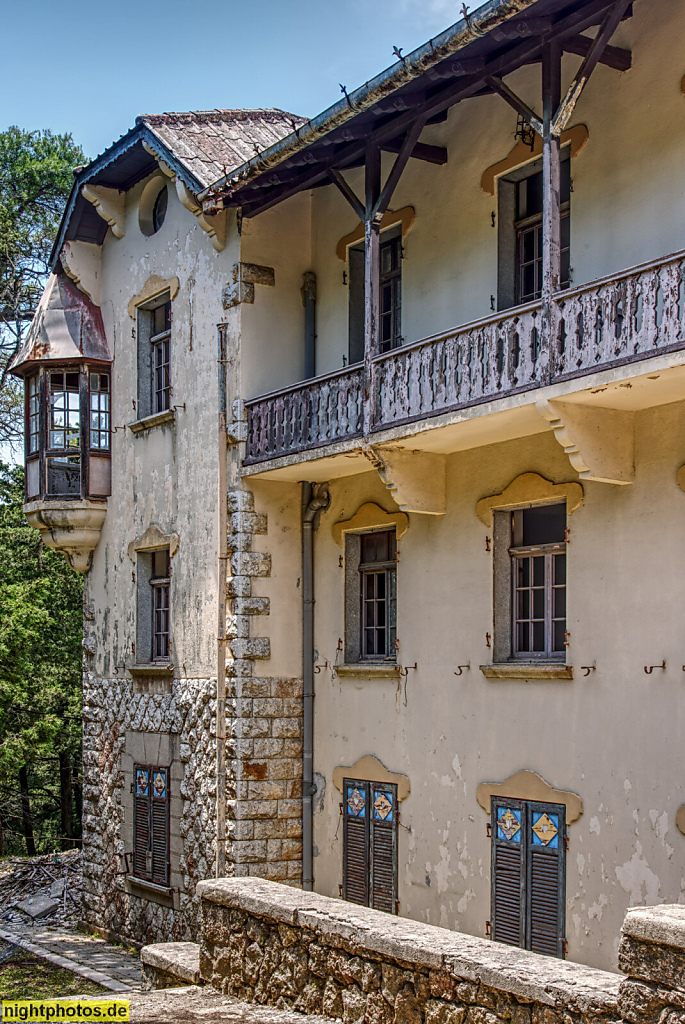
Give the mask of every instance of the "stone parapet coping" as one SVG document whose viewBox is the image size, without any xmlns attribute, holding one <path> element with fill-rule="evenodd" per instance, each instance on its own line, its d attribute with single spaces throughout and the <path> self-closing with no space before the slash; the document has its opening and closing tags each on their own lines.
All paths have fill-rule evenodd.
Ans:
<svg viewBox="0 0 685 1024">
<path fill-rule="evenodd" d="M 622 930 L 624 936 L 657 944 L 662 944 L 685 950 L 685 906 L 677 905 L 664 905 L 664 906 L 632 908 L 627 911 Z"/>
<path fill-rule="evenodd" d="M 430 970 L 445 971 L 458 978 L 479 982 L 523 999 L 582 1012 L 616 1010 L 620 975 L 549 957 L 438 927 L 398 917 L 255 877 L 205 880 L 198 883 L 197 890 L 203 901 L 238 910 L 284 924 L 316 931 L 319 942 L 348 949 L 354 953 L 396 961 L 410 968 L 414 965 Z"/>
<path fill-rule="evenodd" d="M 199 960 L 199 945 L 191 942 L 154 943 L 143 947 L 141 951 L 141 963 L 194 985 L 201 984 Z"/>
</svg>

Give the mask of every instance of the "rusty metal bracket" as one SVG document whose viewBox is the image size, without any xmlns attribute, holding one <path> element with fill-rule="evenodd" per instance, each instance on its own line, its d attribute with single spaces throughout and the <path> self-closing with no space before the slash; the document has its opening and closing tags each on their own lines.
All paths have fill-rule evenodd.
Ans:
<svg viewBox="0 0 685 1024">
<path fill-rule="evenodd" d="M 583 671 L 585 677 L 589 677 L 592 672 L 596 670 L 596 661 L 591 665 L 581 666 L 581 671 Z"/>
<path fill-rule="evenodd" d="M 470 669 L 470 662 L 463 665 L 459 665 L 457 669 L 454 673 L 455 676 L 462 676 L 464 669 Z"/>
<path fill-rule="evenodd" d="M 491 643 L 492 637 L 490 633 L 486 633 L 486 646 L 487 648 L 491 648 L 492 644 Z"/>
<path fill-rule="evenodd" d="M 399 675 L 406 678 L 410 670 L 418 670 L 418 665 L 416 661 L 413 666 L 402 667 L 401 665 L 399 668 Z"/>
<path fill-rule="evenodd" d="M 644 666 L 644 671 L 646 675 L 651 675 L 654 670 L 657 669 L 666 670 L 666 663 L 665 658 L 660 665 Z"/>
<path fill-rule="evenodd" d="M 322 669 L 326 669 L 331 667 L 329 662 L 326 659 L 323 664 L 315 664 L 314 671 L 317 675 L 321 673 Z"/>
</svg>

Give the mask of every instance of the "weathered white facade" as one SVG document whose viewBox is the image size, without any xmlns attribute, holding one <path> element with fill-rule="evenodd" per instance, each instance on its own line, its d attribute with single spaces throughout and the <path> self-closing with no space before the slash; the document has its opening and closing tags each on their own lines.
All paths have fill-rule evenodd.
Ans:
<svg viewBox="0 0 685 1024">
<path fill-rule="evenodd" d="M 367 93 L 305 125 L 276 112 L 271 137 L 215 162 L 237 169 L 225 180 L 189 160 L 211 134 L 211 121 L 191 114 L 175 137 L 161 117 L 139 142 L 153 163 L 134 185 L 111 196 L 107 234 L 88 254 L 99 275 L 99 305 L 111 355 L 112 489 L 86 584 L 84 791 L 88 924 L 140 940 L 193 938 L 198 922 L 197 880 L 222 873 L 253 874 L 301 885 L 310 885 L 308 807 L 313 805 L 313 888 L 335 897 L 343 880 L 343 778 L 394 785 L 402 816 L 395 846 L 398 912 L 412 919 L 481 936 L 491 924 L 491 797 L 561 806 L 567 825 L 562 934 L 570 960 L 615 969 L 619 930 L 628 906 L 682 901 L 685 783 L 679 770 L 682 671 L 680 538 L 685 520 L 684 187 L 683 13 L 675 3 L 492 2 L 435 42 L 435 57 L 408 58 Z M 505 301 L 514 234 L 531 228 L 507 206 L 519 181 L 554 164 L 554 157 L 513 138 L 517 114 L 489 86 L 501 80 L 534 111 L 540 109 L 539 38 L 546 47 L 566 23 L 594 36 L 614 15 L 611 42 L 561 133 L 561 161 L 570 160 L 570 282 L 515 303 Z M 367 271 L 365 360 L 348 366 L 352 248 L 365 240 L 361 216 L 327 174 L 340 167 L 348 186 L 363 198 L 370 157 L 347 150 L 397 116 L 438 103 L 436 89 L 473 76 L 473 92 L 420 132 L 422 151 L 415 150 L 387 205 L 379 240 L 401 237 L 401 345 L 373 349 L 373 283 Z M 567 601 L 562 646 L 542 657 L 514 652 L 510 558 L 523 557 L 509 535 L 510 512 L 564 505 Z M 349 657 L 360 610 L 352 543 L 380 530 L 395 530 L 396 636 L 381 657 Z M 169 767 L 169 874 L 164 885 L 142 880 L 124 856 L 134 852 L 135 764 Z M 171 298 L 171 397 L 166 417 L 139 418 L 140 316 L 166 294 Z M 168 666 L 140 652 L 141 566 L 157 550 L 170 551 Z M 141 231 L 141 203 L 160 174 L 169 183 L 167 217 L 152 235 Z M 567 26 L 562 71 L 562 97 L 582 60 Z M 303 278 L 316 278 L 314 355 L 311 321 Z M 381 158 L 385 181 L 402 135 Z M 555 225 L 544 199 L 542 246 Z M 225 112 L 243 132 L 250 113 Z M 59 244 L 84 245 L 77 228 Z M 305 711 L 313 684 L 313 733 Z M 312 534 L 311 592 L 306 547 Z"/>
</svg>

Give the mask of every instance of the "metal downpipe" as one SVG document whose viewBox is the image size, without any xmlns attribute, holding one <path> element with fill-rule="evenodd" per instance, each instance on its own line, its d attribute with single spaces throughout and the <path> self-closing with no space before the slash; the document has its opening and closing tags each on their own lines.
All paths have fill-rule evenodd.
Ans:
<svg viewBox="0 0 685 1024">
<path fill-rule="evenodd" d="M 313 798 L 315 791 L 313 772 L 314 723 L 314 563 L 313 538 L 316 515 L 331 504 L 327 484 L 302 483 L 302 590 L 303 612 L 303 780 L 302 803 L 302 882 L 304 891 L 313 891 Z"/>
</svg>

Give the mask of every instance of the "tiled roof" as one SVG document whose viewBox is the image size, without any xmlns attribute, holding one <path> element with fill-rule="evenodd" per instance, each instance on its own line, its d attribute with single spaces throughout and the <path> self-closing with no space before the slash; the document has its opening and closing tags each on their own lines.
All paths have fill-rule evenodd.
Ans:
<svg viewBox="0 0 685 1024">
<path fill-rule="evenodd" d="M 172 152 L 205 187 L 243 164 L 258 153 L 266 149 L 304 124 L 306 119 L 278 109 L 265 109 L 193 111 L 140 116 L 135 121 L 149 128 L 165 147 Z"/>
</svg>

